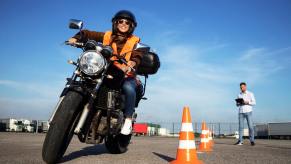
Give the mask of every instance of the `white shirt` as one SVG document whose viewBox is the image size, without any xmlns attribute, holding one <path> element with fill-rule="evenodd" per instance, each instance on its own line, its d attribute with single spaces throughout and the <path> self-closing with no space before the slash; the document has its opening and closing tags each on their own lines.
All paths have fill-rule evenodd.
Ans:
<svg viewBox="0 0 291 164">
<path fill-rule="evenodd" d="M 253 93 L 249 91 L 245 91 L 244 94 L 242 91 L 238 96 L 238 98 L 242 98 L 245 102 L 246 101 L 250 103 L 247 105 L 241 105 L 237 106 L 239 107 L 239 113 L 244 113 L 251 112 L 254 105 L 256 105 L 256 101 Z"/>
</svg>

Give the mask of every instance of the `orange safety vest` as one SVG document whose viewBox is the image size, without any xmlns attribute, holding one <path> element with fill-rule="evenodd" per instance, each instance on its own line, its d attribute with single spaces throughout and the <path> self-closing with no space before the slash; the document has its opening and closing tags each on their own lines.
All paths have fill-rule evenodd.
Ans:
<svg viewBox="0 0 291 164">
<path fill-rule="evenodd" d="M 117 50 L 117 46 L 115 42 L 113 42 L 111 46 L 113 50 L 113 54 L 117 55 L 121 55 L 125 54 L 125 59 L 127 62 L 130 61 L 131 56 L 133 48 L 134 48 L 135 44 L 139 42 L 140 40 L 140 38 L 136 36 L 132 35 L 127 39 L 127 40 L 120 53 L 118 54 Z M 107 31 L 104 36 L 103 39 L 103 45 L 110 45 L 112 32 L 111 31 Z M 124 68 L 122 67 L 127 67 L 125 64 L 121 64 L 117 62 L 114 62 L 114 65 L 120 69 Z M 132 72 L 130 72 L 126 75 L 130 76 L 134 76 L 134 73 Z M 115 60 L 119 59 L 115 56 L 114 56 L 110 58 L 112 59 L 110 60 Z"/>
</svg>

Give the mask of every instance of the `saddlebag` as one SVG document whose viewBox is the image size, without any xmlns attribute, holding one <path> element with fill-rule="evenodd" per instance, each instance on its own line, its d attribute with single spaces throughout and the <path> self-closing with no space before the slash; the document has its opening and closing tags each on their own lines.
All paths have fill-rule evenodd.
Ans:
<svg viewBox="0 0 291 164">
<path fill-rule="evenodd" d="M 141 60 L 141 62 L 138 68 L 137 73 L 139 75 L 148 75 L 155 74 L 158 70 L 160 66 L 160 62 L 159 58 L 157 54 L 153 52 L 149 52 L 146 54 L 144 54 Z"/>
</svg>

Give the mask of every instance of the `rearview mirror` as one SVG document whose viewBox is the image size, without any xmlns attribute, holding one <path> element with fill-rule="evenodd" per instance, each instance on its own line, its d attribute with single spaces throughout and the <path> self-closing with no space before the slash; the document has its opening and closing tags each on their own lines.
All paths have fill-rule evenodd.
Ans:
<svg viewBox="0 0 291 164">
<path fill-rule="evenodd" d="M 81 30 L 83 27 L 83 22 L 80 20 L 74 19 L 70 19 L 69 24 L 69 28 L 72 29 L 77 29 Z"/>
<path fill-rule="evenodd" d="M 150 47 L 148 45 L 141 43 L 137 43 L 135 46 L 134 51 L 140 51 L 138 52 L 148 53 L 150 51 Z"/>
</svg>

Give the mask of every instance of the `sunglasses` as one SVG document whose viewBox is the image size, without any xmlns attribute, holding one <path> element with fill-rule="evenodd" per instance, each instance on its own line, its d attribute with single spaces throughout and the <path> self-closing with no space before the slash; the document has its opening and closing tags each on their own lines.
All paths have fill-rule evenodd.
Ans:
<svg viewBox="0 0 291 164">
<path fill-rule="evenodd" d="M 121 19 L 117 21 L 118 24 L 122 24 L 125 23 L 126 25 L 130 25 L 131 23 L 131 22 L 124 19 Z"/>
</svg>

